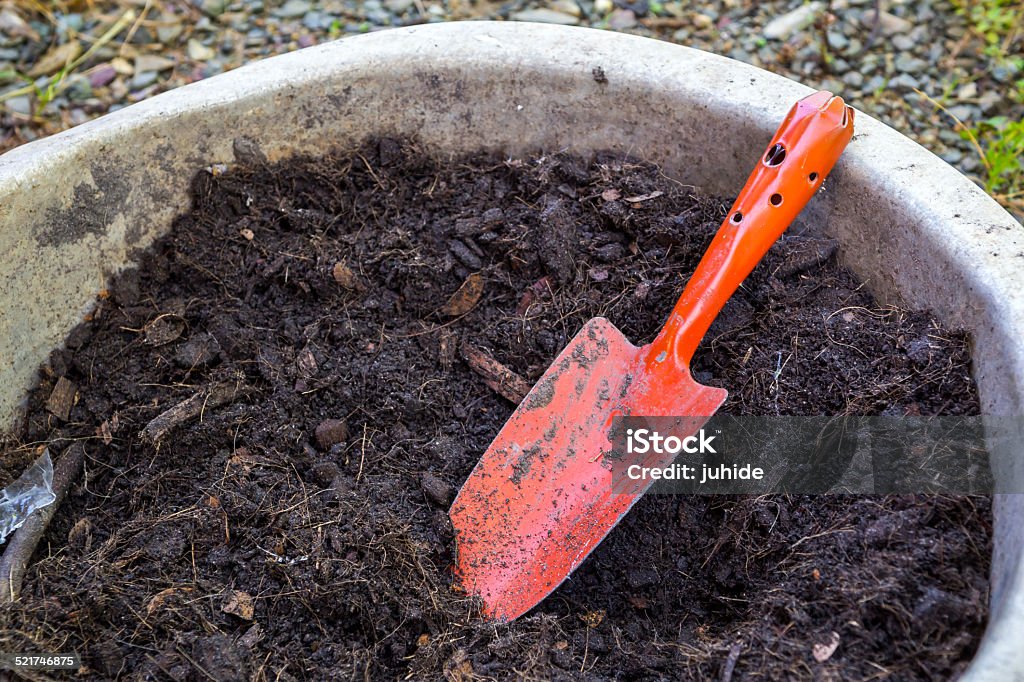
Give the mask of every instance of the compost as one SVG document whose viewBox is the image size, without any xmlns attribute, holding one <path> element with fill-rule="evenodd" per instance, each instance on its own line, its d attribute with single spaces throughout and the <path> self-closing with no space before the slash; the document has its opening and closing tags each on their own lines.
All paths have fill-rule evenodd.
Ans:
<svg viewBox="0 0 1024 682">
<path fill-rule="evenodd" d="M 992 515 L 987 497 L 911 496 L 646 496 L 562 588 L 510 626 L 480 623 L 472 601 L 452 590 L 453 537 L 445 512 L 455 492 L 530 384 L 587 319 L 605 315 L 635 342 L 648 342 L 663 322 L 729 205 L 664 176 L 657 167 L 620 156 L 436 159 L 408 142 L 377 140 L 355 151 L 271 164 L 252 154 L 235 167 L 212 166 L 194 177 L 192 207 L 131 271 L 119 275 L 88 318 L 49 359 L 22 425 L 4 447 L 4 485 L 46 445 L 57 455 L 75 441 L 86 448 L 85 472 L 61 506 L 35 556 L 18 602 L 0 610 L 4 651 L 79 651 L 86 679 L 242 680 L 415 679 L 939 679 L 962 672 L 980 641 L 986 614 Z M 733 390 L 724 410 L 731 414 L 976 414 L 966 335 L 940 326 L 928 313 L 881 306 L 836 259 L 836 244 L 798 222 L 724 309 L 692 362 L 697 380 Z M 54 389 L 67 396 L 70 381 L 76 398 L 54 410 Z"/>
</svg>

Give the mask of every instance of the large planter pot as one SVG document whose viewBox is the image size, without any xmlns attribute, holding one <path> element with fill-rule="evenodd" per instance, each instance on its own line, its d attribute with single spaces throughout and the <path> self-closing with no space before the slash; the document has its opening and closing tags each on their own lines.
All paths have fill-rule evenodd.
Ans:
<svg viewBox="0 0 1024 682">
<path fill-rule="evenodd" d="M 272 159 L 354 145 L 371 135 L 413 136 L 440 155 L 488 149 L 519 153 L 551 149 L 625 151 L 661 164 L 668 174 L 713 193 L 736 194 L 748 171 L 752 150 L 762 149 L 791 103 L 811 89 L 736 61 L 657 41 L 585 29 L 509 23 L 464 23 L 416 27 L 360 36 L 271 59 L 154 98 L 56 136 L 20 147 L 0 159 L 0 424 L 13 422 L 38 366 L 89 309 L 107 279 L 170 228 L 172 217 L 187 208 L 189 179 L 202 167 L 260 154 Z M 1024 229 L 983 192 L 928 151 L 866 115 L 858 115 L 858 133 L 830 179 L 828 191 L 812 201 L 802 220 L 842 241 L 841 257 L 881 299 L 932 310 L 948 325 L 969 329 L 973 336 L 974 371 L 987 415 L 1019 415 L 1024 401 L 1024 348 L 1016 331 L 1024 328 Z M 1024 630 L 1024 495 L 997 495 L 990 621 L 984 641 L 964 680 L 1024 679 L 1018 634 Z M 1024 460 L 1005 446 L 992 451 L 992 467 L 1002 490 L 1024 490 Z"/>
</svg>

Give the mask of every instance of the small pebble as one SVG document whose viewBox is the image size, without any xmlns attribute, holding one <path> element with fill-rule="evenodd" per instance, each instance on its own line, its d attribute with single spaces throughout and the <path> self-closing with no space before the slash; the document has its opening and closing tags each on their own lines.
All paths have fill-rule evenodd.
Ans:
<svg viewBox="0 0 1024 682">
<path fill-rule="evenodd" d="M 882 11 L 878 20 L 879 28 L 883 35 L 890 36 L 908 32 L 914 28 L 913 22 L 907 20 L 885 11 Z M 862 23 L 870 27 L 874 24 L 875 19 L 874 12 L 868 12 L 863 15 Z"/>
<path fill-rule="evenodd" d="M 917 74 L 927 69 L 928 63 L 922 59 L 906 54 L 901 54 L 896 59 L 894 63 L 896 70 L 905 73 L 910 73 Z"/>
<path fill-rule="evenodd" d="M 988 115 L 999 105 L 1004 101 L 1003 96 L 997 91 L 990 90 L 982 94 L 977 103 L 982 112 Z"/>
<path fill-rule="evenodd" d="M 510 17 L 513 21 L 548 23 L 559 25 L 575 25 L 579 23 L 579 18 L 575 16 L 550 9 L 544 8 L 537 8 L 535 9 L 529 9 L 513 13 Z"/>
<path fill-rule="evenodd" d="M 175 60 L 157 55 L 145 54 L 135 57 L 134 68 L 135 72 L 159 72 L 171 69 L 176 65 Z"/>
<path fill-rule="evenodd" d="M 856 71 L 850 71 L 843 76 L 843 82 L 853 88 L 858 89 L 864 84 L 864 78 L 862 74 Z"/>
<path fill-rule="evenodd" d="M 1008 83 L 1012 82 L 1019 72 L 1019 69 L 1011 62 L 997 64 L 992 70 L 991 73 L 992 78 L 1001 83 Z"/>
<path fill-rule="evenodd" d="M 90 83 L 93 88 L 99 88 L 107 85 L 116 78 L 117 72 L 111 65 L 104 65 L 93 71 L 89 76 Z"/>
<path fill-rule="evenodd" d="M 212 16 L 219 16 L 225 12 L 228 4 L 228 0 L 202 0 L 201 7 L 204 12 Z"/>
<path fill-rule="evenodd" d="M 550 8 L 556 11 L 579 18 L 582 14 L 580 7 L 574 0 L 552 0 L 549 4 Z"/>
<path fill-rule="evenodd" d="M 709 15 L 701 13 L 696 13 L 692 16 L 691 20 L 695 28 L 702 30 L 710 28 L 714 25 L 714 21 Z"/>
<path fill-rule="evenodd" d="M 609 17 L 609 28 L 616 30 L 622 30 L 632 28 L 637 25 L 637 19 L 636 15 L 633 11 L 626 9 L 615 9 Z"/>
<path fill-rule="evenodd" d="M 76 101 L 80 101 L 88 99 L 92 96 L 92 86 L 89 78 L 80 74 L 75 74 L 67 79 L 65 94 L 69 100 Z"/>
<path fill-rule="evenodd" d="M 891 45 L 897 50 L 908 52 L 914 49 L 915 44 L 915 40 L 908 35 L 899 34 L 891 38 Z"/>
<path fill-rule="evenodd" d="M 873 76 L 867 83 L 864 88 L 864 92 L 873 93 L 886 87 L 887 81 L 883 76 Z"/>
<path fill-rule="evenodd" d="M 977 119 L 979 111 L 977 107 L 970 105 L 965 105 L 961 104 L 948 108 L 948 113 L 957 119 L 963 122 L 973 121 Z"/>
<path fill-rule="evenodd" d="M 843 51 L 849 46 L 849 40 L 843 33 L 836 31 L 828 31 L 828 40 L 829 44 L 833 49 Z"/>
<path fill-rule="evenodd" d="M 944 162 L 954 165 L 958 164 L 963 158 L 963 153 L 957 149 L 950 149 L 940 155 Z"/>
<path fill-rule="evenodd" d="M 189 58 L 196 61 L 207 61 L 216 57 L 216 51 L 212 48 L 204 45 L 194 38 L 188 41 L 187 48 L 187 53 Z"/>
<path fill-rule="evenodd" d="M 765 27 L 763 31 L 764 38 L 775 40 L 786 40 L 793 35 L 806 28 L 812 24 L 824 7 L 823 2 L 811 2 L 772 19 Z"/>
<path fill-rule="evenodd" d="M 958 100 L 970 100 L 976 98 L 978 94 L 978 89 L 976 83 L 970 82 L 959 87 L 956 95 Z"/>
<path fill-rule="evenodd" d="M 288 19 L 301 17 L 311 10 L 312 6 L 308 0 L 288 0 L 281 7 L 273 11 L 274 15 L 280 18 L 284 18 Z"/>
<path fill-rule="evenodd" d="M 129 86 L 133 90 L 138 90 L 146 87 L 156 82 L 159 76 L 158 72 L 152 71 L 144 71 L 136 74 L 131 80 Z"/>
<path fill-rule="evenodd" d="M 918 79 L 906 73 L 902 73 L 888 83 L 891 88 L 901 91 L 910 91 L 919 88 L 920 84 Z"/>
<path fill-rule="evenodd" d="M 17 96 L 9 99 L 4 103 L 10 112 L 23 115 L 30 115 L 32 112 L 32 100 L 27 96 Z"/>
</svg>

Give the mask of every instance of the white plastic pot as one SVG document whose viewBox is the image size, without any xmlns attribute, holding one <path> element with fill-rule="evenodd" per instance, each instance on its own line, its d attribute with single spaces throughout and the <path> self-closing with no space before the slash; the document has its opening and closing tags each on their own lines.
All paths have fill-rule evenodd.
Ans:
<svg viewBox="0 0 1024 682">
<path fill-rule="evenodd" d="M 480 22 L 432 25 L 363 35 L 269 59 L 156 97 L 55 136 L 20 147 L 0 157 L 0 424 L 13 422 L 40 363 L 87 311 L 108 278 L 169 229 L 173 216 L 187 209 L 189 180 L 202 166 L 262 154 L 272 159 L 358 144 L 369 135 L 412 136 L 440 155 L 487 149 L 519 154 L 545 150 L 620 150 L 662 164 L 666 172 L 715 194 L 736 194 L 755 154 L 762 149 L 792 102 L 812 91 L 803 85 L 725 58 L 653 40 L 593 30 L 542 25 Z M 841 240 L 841 257 L 881 299 L 932 310 L 948 325 L 969 329 L 973 336 L 974 371 L 986 414 L 1021 415 L 1024 391 L 1024 229 L 982 191 L 928 151 L 865 114 L 857 114 L 857 133 L 822 193 L 809 206 L 802 220 Z M 991 617 L 986 637 L 964 680 L 1024 679 L 1021 639 L 1024 620 L 1024 495 L 997 495 L 995 502 L 995 551 L 992 567 Z M 994 474 L 1005 489 L 1024 490 L 1024 461 L 1017 449 L 992 452 Z"/>
</svg>

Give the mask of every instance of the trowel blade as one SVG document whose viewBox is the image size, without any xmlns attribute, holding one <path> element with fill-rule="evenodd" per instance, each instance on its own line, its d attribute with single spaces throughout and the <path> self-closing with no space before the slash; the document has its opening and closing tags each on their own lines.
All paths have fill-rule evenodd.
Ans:
<svg viewBox="0 0 1024 682">
<path fill-rule="evenodd" d="M 650 481 L 623 489 L 604 456 L 612 448 L 607 436 L 613 417 L 629 415 L 688 417 L 683 429 L 693 433 L 723 404 L 727 391 L 694 382 L 688 371 L 671 373 L 671 384 L 660 385 L 656 373 L 637 372 L 647 349 L 635 346 L 605 318 L 590 320 L 556 359 L 506 423 L 463 486 L 450 511 L 457 541 L 457 575 L 467 593 L 482 598 L 484 616 L 506 622 L 523 614 L 549 594 L 577 568 L 649 487 Z"/>
</svg>

